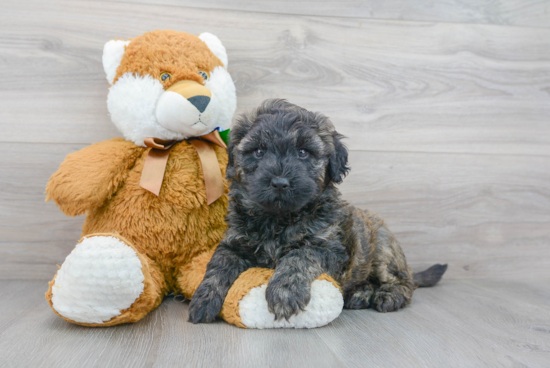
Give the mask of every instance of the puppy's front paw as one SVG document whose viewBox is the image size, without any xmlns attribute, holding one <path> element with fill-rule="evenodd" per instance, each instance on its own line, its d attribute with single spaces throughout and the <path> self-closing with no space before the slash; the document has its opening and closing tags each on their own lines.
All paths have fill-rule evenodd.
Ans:
<svg viewBox="0 0 550 368">
<path fill-rule="evenodd" d="M 280 320 L 284 318 L 288 321 L 293 316 L 303 311 L 310 301 L 311 295 L 310 285 L 290 284 L 282 283 L 275 281 L 269 281 L 266 292 L 266 298 L 269 311 L 275 315 L 275 320 Z"/>
<path fill-rule="evenodd" d="M 192 298 L 189 309 L 189 321 L 195 324 L 200 323 L 208 323 L 214 321 L 216 317 L 220 312 L 223 304 L 223 300 L 220 296 L 215 294 L 211 291 L 207 290 L 208 289 L 199 287 Z"/>
</svg>

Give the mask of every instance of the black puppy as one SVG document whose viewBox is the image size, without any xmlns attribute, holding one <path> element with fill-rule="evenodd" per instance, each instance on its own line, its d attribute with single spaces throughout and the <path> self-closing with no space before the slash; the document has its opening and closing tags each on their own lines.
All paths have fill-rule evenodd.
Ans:
<svg viewBox="0 0 550 368">
<path fill-rule="evenodd" d="M 398 243 L 379 217 L 370 212 L 357 209 L 340 199 L 340 194 L 335 185 L 341 182 L 348 171 L 348 153 L 333 125 L 325 115 L 311 112 L 282 100 L 266 100 L 256 111 L 240 117 L 232 132 L 228 150 L 229 158 L 227 177 L 231 182 L 229 212 L 227 216 L 228 230 L 208 265 L 204 279 L 194 294 L 190 306 L 190 321 L 196 323 L 213 321 L 220 312 L 228 290 L 240 274 L 252 266 L 276 269 L 267 286 L 266 295 L 269 309 L 277 319 L 287 319 L 305 309 L 310 300 L 310 288 L 313 280 L 326 272 L 343 286 L 345 308 L 358 309 L 371 307 L 382 312 L 394 311 L 410 303 L 414 289 L 418 286 L 431 286 L 438 282 L 447 266 L 436 265 L 414 278 Z"/>
</svg>

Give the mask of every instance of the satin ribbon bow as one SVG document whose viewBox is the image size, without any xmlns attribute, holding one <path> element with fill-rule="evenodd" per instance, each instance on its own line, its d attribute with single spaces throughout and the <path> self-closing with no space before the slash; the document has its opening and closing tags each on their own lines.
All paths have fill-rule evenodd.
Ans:
<svg viewBox="0 0 550 368">
<path fill-rule="evenodd" d="M 224 194 L 224 185 L 220 167 L 214 149 L 205 140 L 213 143 L 223 148 L 227 148 L 218 131 L 216 130 L 208 134 L 187 140 L 195 147 L 201 162 L 206 190 L 207 204 L 210 205 Z M 140 186 L 145 189 L 158 196 L 162 185 L 170 150 L 178 141 L 170 140 L 165 140 L 149 137 L 144 140 L 145 145 L 151 148 L 146 158 L 143 169 L 140 182 Z"/>
</svg>

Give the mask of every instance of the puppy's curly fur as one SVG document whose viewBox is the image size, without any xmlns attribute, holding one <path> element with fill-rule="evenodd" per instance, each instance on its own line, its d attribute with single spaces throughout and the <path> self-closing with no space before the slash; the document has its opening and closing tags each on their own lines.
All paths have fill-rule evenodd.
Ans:
<svg viewBox="0 0 550 368">
<path fill-rule="evenodd" d="M 341 183 L 348 171 L 348 153 L 333 125 L 325 115 L 308 111 L 284 100 L 266 100 L 258 109 L 241 117 L 232 131 L 229 147 L 229 162 L 226 175 L 231 182 L 228 227 L 225 236 L 212 257 L 203 281 L 193 296 L 190 307 L 190 321 L 196 323 L 213 321 L 220 311 L 227 292 L 240 273 L 251 267 L 263 267 L 275 269 L 266 291 L 268 306 L 277 319 L 287 319 L 305 309 L 310 300 L 310 289 L 312 281 L 324 272 L 341 283 L 344 293 L 345 307 L 352 309 L 373 308 L 381 312 L 394 311 L 410 303 L 414 289 L 418 286 L 431 286 L 438 282 L 447 266 L 436 265 L 424 272 L 415 280 L 398 243 L 381 218 L 371 212 L 358 209 L 343 201 L 335 184 Z"/>
</svg>

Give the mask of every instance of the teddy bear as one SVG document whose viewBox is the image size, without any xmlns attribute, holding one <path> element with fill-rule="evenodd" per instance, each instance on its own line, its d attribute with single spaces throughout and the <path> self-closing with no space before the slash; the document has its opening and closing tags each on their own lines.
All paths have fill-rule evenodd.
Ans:
<svg viewBox="0 0 550 368">
<path fill-rule="evenodd" d="M 49 284 L 46 298 L 54 312 L 66 321 L 85 326 L 109 326 L 138 321 L 158 306 L 168 293 L 181 294 L 190 299 L 205 275 L 207 264 L 226 230 L 225 216 L 228 204 L 225 170 L 228 161 L 225 143 L 236 107 L 235 85 L 227 69 L 228 61 L 226 49 L 217 37 L 209 33 L 197 35 L 169 30 L 156 30 L 129 40 L 111 40 L 104 45 L 102 61 L 109 85 L 107 105 L 111 119 L 123 136 L 94 144 L 67 156 L 46 186 L 47 200 L 52 200 L 68 216 L 86 215 L 81 238 Z M 265 289 L 273 270 L 254 268 L 242 274 L 228 293 L 220 315 L 229 323 L 245 328 L 269 328 L 282 327 L 307 328 L 323 326 L 335 319 L 344 307 L 340 285 L 326 274 L 313 282 L 311 301 L 305 311 L 289 320 L 276 321 L 267 308 Z"/>
</svg>

